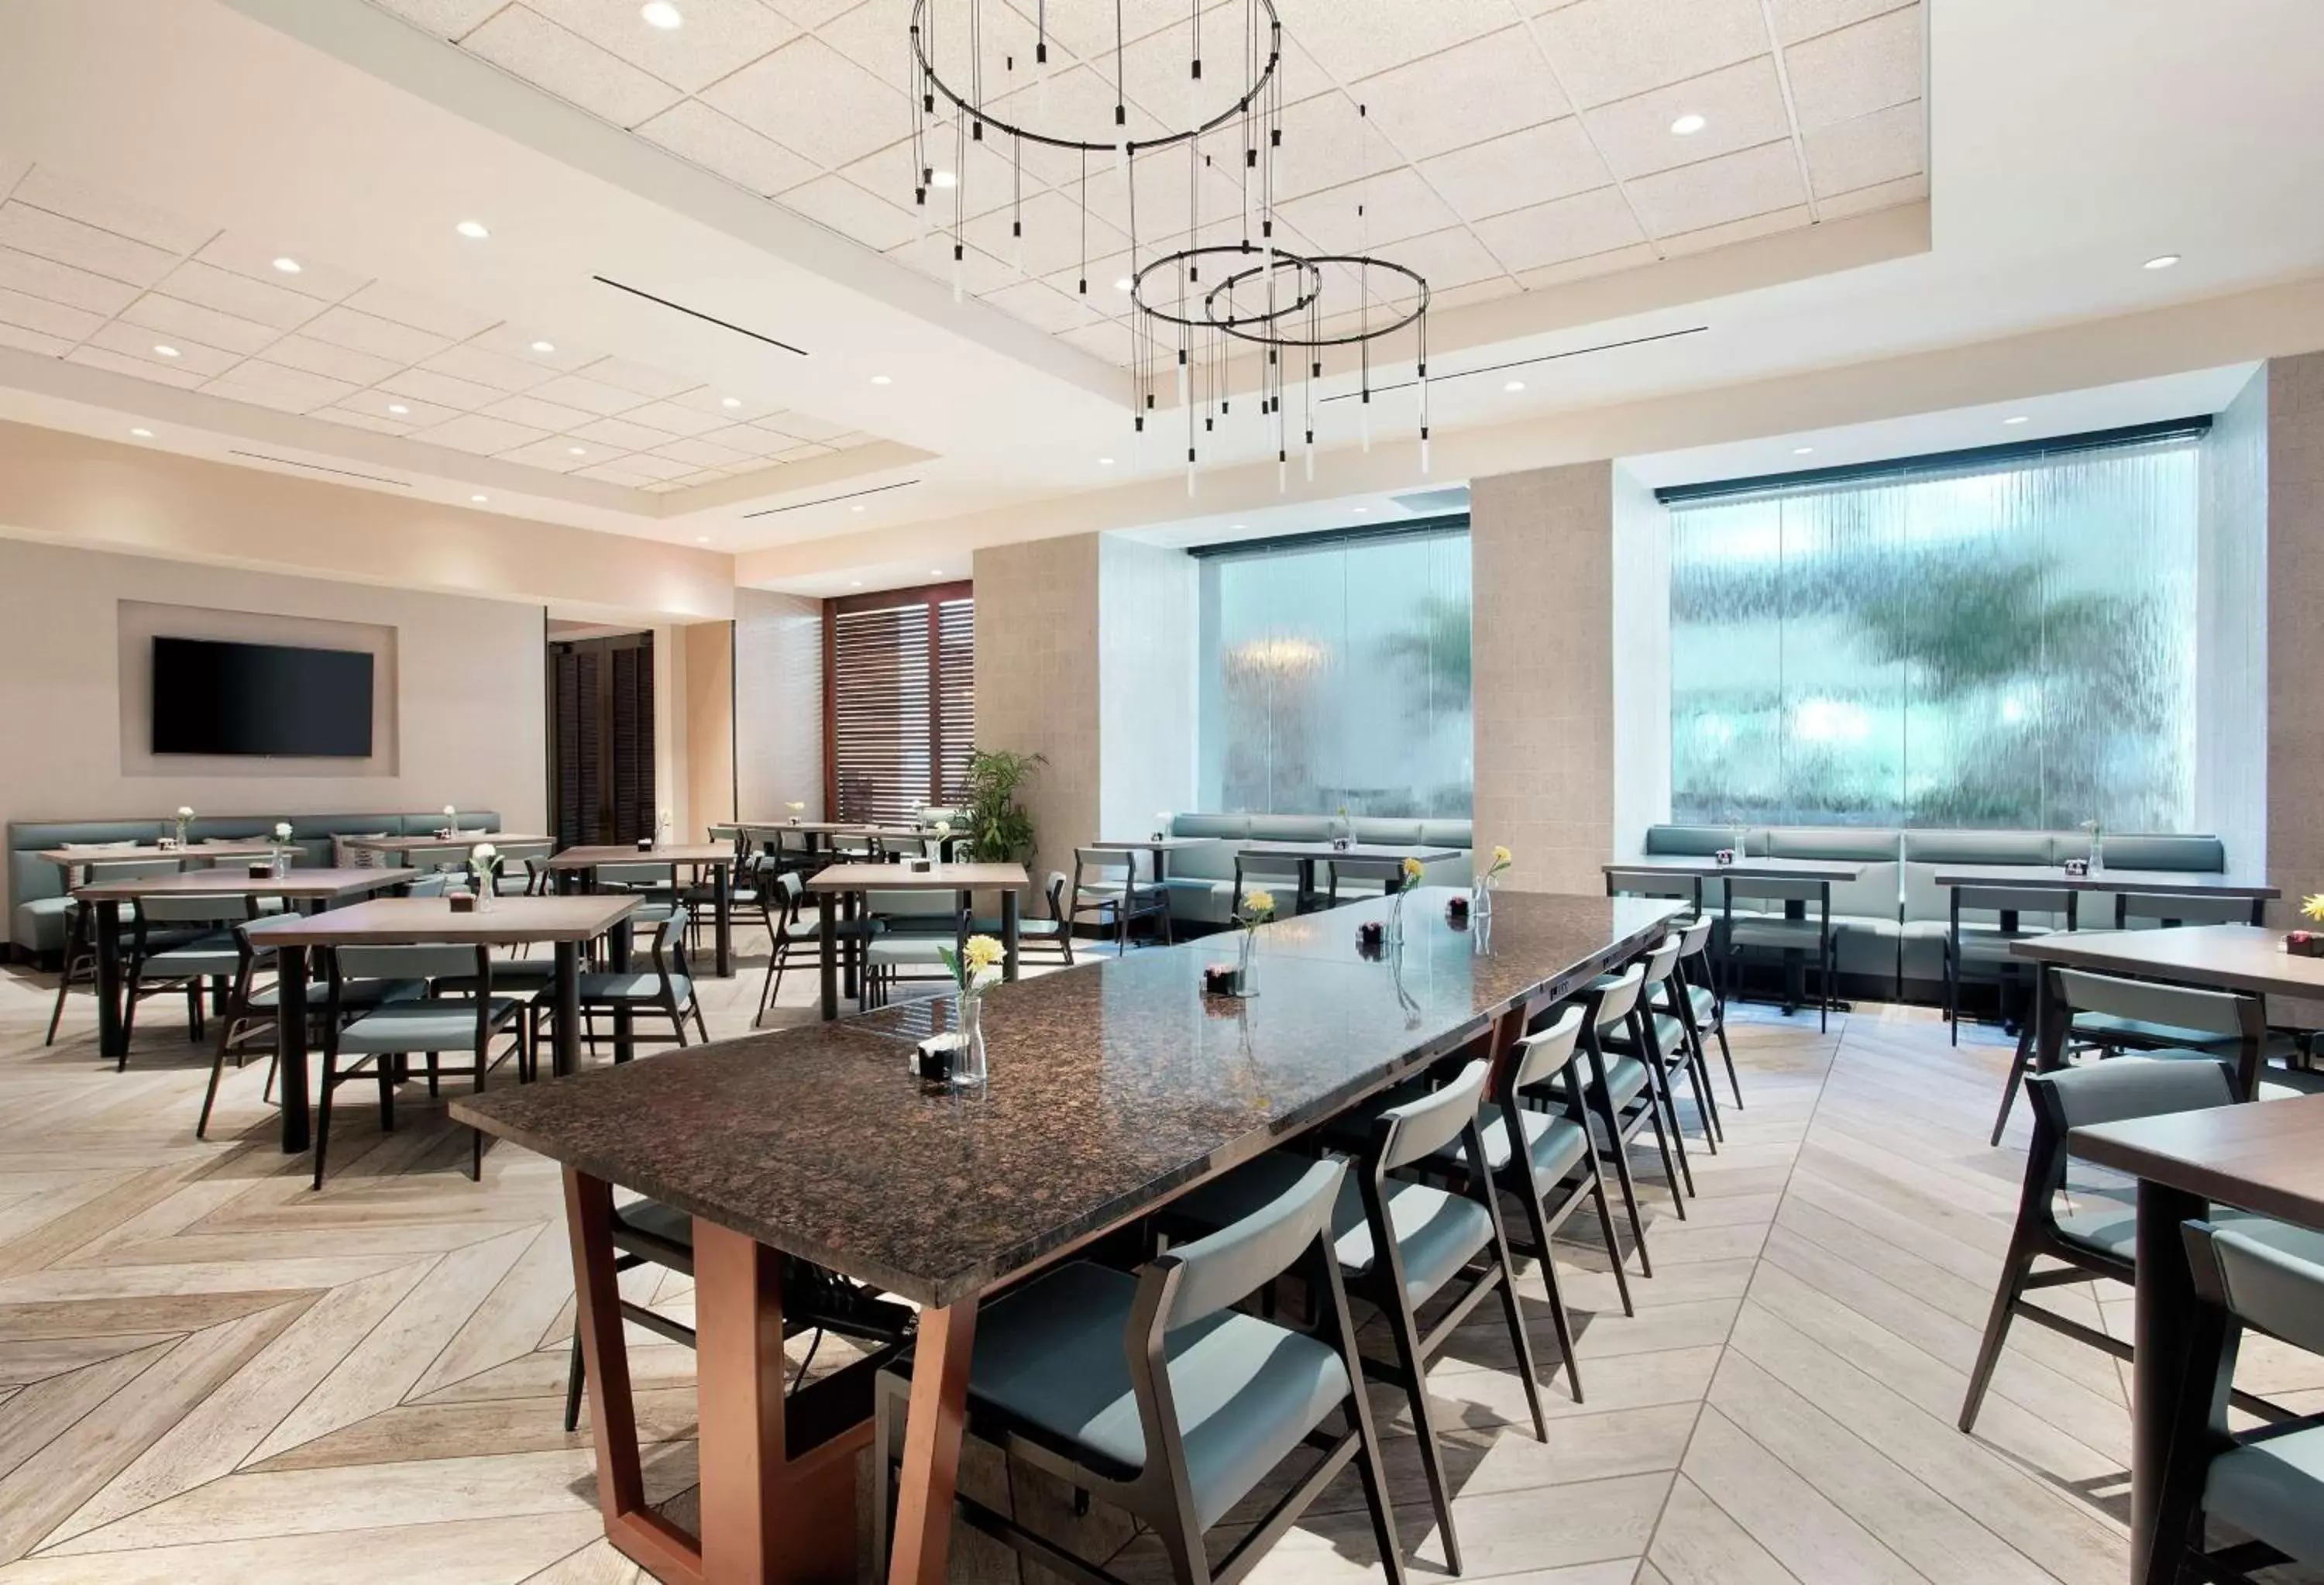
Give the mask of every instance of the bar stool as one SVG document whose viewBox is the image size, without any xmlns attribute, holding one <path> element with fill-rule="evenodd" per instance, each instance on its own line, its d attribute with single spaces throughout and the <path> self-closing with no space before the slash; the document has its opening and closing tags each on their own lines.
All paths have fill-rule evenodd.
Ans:
<svg viewBox="0 0 2324 1585">
<path fill-rule="evenodd" d="M 1604 1051 L 1618 1064 L 1626 1059 L 1640 1062 L 1649 1081 L 1644 1094 L 1655 1116 L 1655 1133 L 1679 1216 L 1685 1218 L 1684 1198 L 1696 1193 L 1671 1082 L 1673 1071 L 1686 1069 L 1683 1028 L 1677 1019 L 1656 1005 L 1676 963 L 1683 938 L 1671 935 L 1649 954 L 1642 964 L 1639 991 L 1627 1019 L 1609 1027 L 1601 1020 L 1594 1031 Z"/>
</svg>

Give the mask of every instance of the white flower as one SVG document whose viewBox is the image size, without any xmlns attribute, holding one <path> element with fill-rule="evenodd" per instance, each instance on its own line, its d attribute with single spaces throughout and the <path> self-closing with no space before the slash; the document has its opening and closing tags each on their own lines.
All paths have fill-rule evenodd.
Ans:
<svg viewBox="0 0 2324 1585">
<path fill-rule="evenodd" d="M 495 846 L 489 843 L 480 843 L 472 848 L 470 857 L 472 861 L 480 863 L 488 862 L 497 858 L 497 852 Z"/>
<path fill-rule="evenodd" d="M 806 803 L 801 801 L 788 802 L 786 806 L 795 814 L 803 813 L 807 806 Z"/>
<path fill-rule="evenodd" d="M 195 817 L 195 811 L 189 807 L 181 806 L 177 811 L 177 818 L 181 821 L 189 821 Z"/>
<path fill-rule="evenodd" d="M 1155 818 L 1158 825 L 1167 826 L 1173 817 L 1171 811 L 1164 810 L 1157 812 Z"/>
<path fill-rule="evenodd" d="M 442 813 L 448 818 L 455 817 L 456 813 L 455 806 L 451 805 L 447 805 L 443 807 Z"/>
<path fill-rule="evenodd" d="M 948 821 L 938 820 L 933 827 L 934 834 L 940 838 L 948 837 L 952 833 L 952 826 Z"/>
<path fill-rule="evenodd" d="M 290 824 L 287 822 L 277 823 L 273 829 L 273 834 L 277 841 L 289 842 L 293 834 L 293 829 Z"/>
</svg>

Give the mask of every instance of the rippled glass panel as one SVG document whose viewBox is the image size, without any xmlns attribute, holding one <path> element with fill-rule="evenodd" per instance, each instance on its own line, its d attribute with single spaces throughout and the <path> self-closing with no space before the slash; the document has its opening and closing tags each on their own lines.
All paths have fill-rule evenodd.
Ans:
<svg viewBox="0 0 2324 1585">
<path fill-rule="evenodd" d="M 1470 814 L 1471 792 L 1470 543 L 1463 528 L 1385 537 L 1313 539 L 1205 555 L 1201 567 L 1200 776 L 1203 807 L 1216 811 L 1461 817 Z"/>
<path fill-rule="evenodd" d="M 2001 466 L 1944 468 L 1671 504 L 1673 818 L 1680 822 L 2068 828 L 2094 818 L 2116 830 L 2184 830 L 2192 806 L 2198 442 L 2181 438 L 2016 460 Z"/>
</svg>

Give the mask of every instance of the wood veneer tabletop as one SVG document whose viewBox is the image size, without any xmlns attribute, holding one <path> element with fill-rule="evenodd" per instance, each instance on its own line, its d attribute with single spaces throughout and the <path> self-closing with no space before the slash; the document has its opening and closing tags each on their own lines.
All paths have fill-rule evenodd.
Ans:
<svg viewBox="0 0 2324 1585">
<path fill-rule="evenodd" d="M 502 849 L 510 846 L 553 846 L 555 838 L 543 834 L 487 831 L 461 831 L 448 836 L 438 833 L 414 836 L 361 837 L 339 837 L 344 846 L 380 852 L 408 852 L 456 850 L 466 852 L 479 843 L 489 843 Z"/>
<path fill-rule="evenodd" d="M 1240 843 L 1240 852 L 1245 855 L 1292 859 L 1337 860 L 1391 862 L 1412 857 L 1425 863 L 1459 857 L 1465 851 L 1435 844 L 1355 843 L 1341 849 L 1327 842 L 1248 840 Z"/>
<path fill-rule="evenodd" d="M 837 864 L 820 871 L 804 883 L 808 892 L 835 892 L 896 890 L 1019 890 L 1030 888 L 1029 877 L 1022 865 L 980 863 L 936 863 L 922 871 L 899 863 Z"/>
<path fill-rule="evenodd" d="M 178 871 L 91 883 L 74 889 L 74 897 L 88 901 L 123 900 L 163 894 L 276 897 L 296 899 L 329 899 L 410 884 L 415 877 L 409 871 L 372 869 L 293 869 L 282 876 L 253 877 L 244 871 L 210 869 Z"/>
<path fill-rule="evenodd" d="M 633 912 L 642 900 L 633 893 L 540 897 L 502 897 L 482 910 L 454 913 L 447 898 L 374 898 L 346 908 L 309 916 L 287 916 L 246 926 L 248 935 L 271 945 L 304 947 L 429 943 L 511 945 L 594 940 Z"/>
<path fill-rule="evenodd" d="M 1544 995 L 1567 995 L 1665 935 L 1678 909 L 1659 900 L 1507 894 L 1489 932 L 1453 930 L 1444 915 L 1454 889 L 1425 887 L 1408 896 L 1405 949 L 1364 957 L 1354 928 L 1379 901 L 1260 927 L 1256 951 L 1261 993 L 1240 1001 L 1204 995 L 1202 970 L 1233 957 L 1237 943 L 1216 938 L 1100 960 L 985 992 L 991 1081 L 977 1093 L 923 1085 L 907 1071 L 914 1043 L 951 1015 L 943 1000 L 910 1001 L 852 1018 L 729 1040 L 558 1081 L 455 1098 L 454 1117 L 578 1169 L 924 1304 L 951 1304 L 1036 1265 L 1056 1251 L 1143 1212 L 1194 1182 L 1246 1160 L 1491 1029 L 1495 1019 Z"/>
<path fill-rule="evenodd" d="M 2057 866 L 1988 865 L 1937 865 L 1934 879 L 1938 886 L 1992 886 L 2249 899 L 2274 899 L 2282 895 L 2279 888 L 2261 882 L 2236 881 L 2199 872 L 2104 868 L 2083 875 L 2074 875 Z"/>
<path fill-rule="evenodd" d="M 1176 850 L 1233 839 L 1172 836 L 1161 838 L 1103 840 L 1090 843 L 1084 845 L 1094 849 L 1125 851 Z"/>
<path fill-rule="evenodd" d="M 2036 961 L 2200 987 L 2324 1000 L 2324 960 L 2284 953 L 2279 931 L 2246 925 L 2217 925 L 2165 929 L 2060 932 L 2013 941 L 2012 953 Z"/>
<path fill-rule="evenodd" d="M 852 822 L 799 821 L 783 821 L 720 823 L 710 829 L 755 832 L 790 831 L 819 834 L 876 836 L 886 838 L 933 838 L 936 834 L 932 828 L 886 825 Z M 956 836 L 963 834 L 956 829 L 952 834 Z"/>
<path fill-rule="evenodd" d="M 1750 880 L 1824 880 L 1836 881 L 1858 880 L 1868 864 L 1867 861 L 1738 856 L 1731 863 L 1720 864 L 1712 855 L 1648 854 L 1602 865 L 1605 873 L 1655 871 L 1701 878 L 1729 877 Z"/>
<path fill-rule="evenodd" d="M 2324 1229 L 2324 1096 L 2308 1096 L 2175 1113 L 2077 1129 L 2069 1137 L 2073 1153 L 2136 1176 L 2243 1209 L 2313 1229 Z"/>
<path fill-rule="evenodd" d="M 37 857 L 51 863 L 71 866 L 133 862 L 244 859 L 271 856 L 278 844 L 253 840 L 249 842 L 222 842 L 189 844 L 184 847 L 166 850 L 152 844 L 65 848 L 42 851 Z"/>
<path fill-rule="evenodd" d="M 731 843 L 704 843 L 672 845 L 644 851 L 634 846 L 607 845 L 576 846 L 556 853 L 547 862 L 551 869 L 591 869 L 606 865 L 672 863 L 708 864 L 734 862 L 735 854 Z"/>
</svg>

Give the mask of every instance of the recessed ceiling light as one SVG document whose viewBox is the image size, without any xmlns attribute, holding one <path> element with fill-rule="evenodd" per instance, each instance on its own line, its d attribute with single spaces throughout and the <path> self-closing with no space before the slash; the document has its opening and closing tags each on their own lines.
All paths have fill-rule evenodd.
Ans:
<svg viewBox="0 0 2324 1585">
<path fill-rule="evenodd" d="M 152 431 L 148 429 L 139 427 L 131 429 L 130 434 L 134 438 L 144 439 L 149 439 L 152 438 Z"/>
<path fill-rule="evenodd" d="M 855 580 L 851 582 L 850 586 L 853 588 L 861 588 L 863 586 L 861 580 Z"/>
<path fill-rule="evenodd" d="M 741 399 L 730 396 L 720 399 L 722 407 L 729 409 L 738 409 L 742 404 Z"/>
<path fill-rule="evenodd" d="M 556 350 L 555 345 L 546 340 L 537 340 L 530 343 L 530 350 L 538 354 L 553 354 Z"/>
<path fill-rule="evenodd" d="M 181 355 L 180 349 L 166 344 L 156 344 L 152 350 L 159 356 L 174 359 Z"/>
<path fill-rule="evenodd" d="M 892 378 L 886 374 L 876 374 L 871 377 L 871 383 L 876 386 L 885 386 L 892 383 Z"/>
<path fill-rule="evenodd" d="M 410 410 L 407 405 L 400 403 L 389 403 L 385 410 L 392 415 L 401 416 L 409 414 Z"/>
<path fill-rule="evenodd" d="M 2144 262 L 2144 268 L 2149 271 L 2159 271 L 2170 268 L 2181 262 L 2181 255 L 2172 253 L 2155 256 Z"/>
<path fill-rule="evenodd" d="M 2015 415 L 2006 418 L 2002 420 L 2005 425 L 2012 426 L 2024 424 L 2029 421 L 2027 415 Z"/>
<path fill-rule="evenodd" d="M 489 499 L 487 495 L 476 493 L 470 497 L 473 503 L 485 503 Z"/>
<path fill-rule="evenodd" d="M 1793 456 L 1804 456 L 1812 454 L 1814 448 L 1809 446 L 1804 446 L 1793 448 Z"/>
<path fill-rule="evenodd" d="M 490 235 L 488 228 L 480 222 L 473 220 L 463 220 L 456 225 L 456 230 L 461 236 L 473 240 L 483 240 Z"/>
<path fill-rule="evenodd" d="M 281 256 L 272 260 L 272 267 L 281 272 L 294 275 L 301 272 L 302 266 L 294 259 L 287 256 Z"/>
<path fill-rule="evenodd" d="M 1114 283 L 1115 289 L 1119 291 L 1127 293 L 1132 290 L 1134 283 L 1131 278 L 1127 275 L 1117 279 Z"/>
<path fill-rule="evenodd" d="M 866 511 L 866 505 L 861 502 L 851 505 L 852 512 L 861 513 Z"/>
<path fill-rule="evenodd" d="M 1352 509 L 1353 515 L 1368 515 L 1370 511 L 1370 507 L 1359 505 Z"/>
<path fill-rule="evenodd" d="M 953 171 L 943 170 L 936 170 L 931 176 L 932 185 L 940 189 L 950 189 L 957 185 L 957 178 Z"/>
<path fill-rule="evenodd" d="M 1099 466 L 1111 466 L 1115 465 L 1115 459 L 1111 456 L 1102 456 L 1097 459 Z"/>
<path fill-rule="evenodd" d="M 580 446 L 572 446 L 567 447 L 568 455 L 578 456 L 586 455 L 586 448 Z"/>
<path fill-rule="evenodd" d="M 697 544 L 707 544 L 710 540 L 710 536 L 705 535 L 695 538 Z"/>
<path fill-rule="evenodd" d="M 668 0 L 651 0 L 641 7 L 641 15 L 649 25 L 663 31 L 676 30 L 682 25 L 683 17 L 678 7 Z"/>
<path fill-rule="evenodd" d="M 929 576 L 944 576 L 941 568 L 929 568 Z"/>
<path fill-rule="evenodd" d="M 1521 392 L 1526 388 L 1524 381 L 1512 379 L 1505 383 L 1504 390 L 1508 392 Z"/>
<path fill-rule="evenodd" d="M 1707 125 L 1706 118 L 1702 114 L 1689 113 L 1677 117 L 1671 124 L 1670 130 L 1674 134 L 1683 136 L 1692 135 L 1702 130 Z"/>
</svg>

